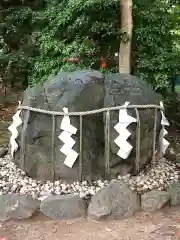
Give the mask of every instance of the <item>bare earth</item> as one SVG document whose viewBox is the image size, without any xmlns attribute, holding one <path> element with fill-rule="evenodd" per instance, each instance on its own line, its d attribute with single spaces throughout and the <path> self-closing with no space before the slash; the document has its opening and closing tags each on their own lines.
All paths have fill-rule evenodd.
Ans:
<svg viewBox="0 0 180 240">
<path fill-rule="evenodd" d="M 89 220 L 85 219 L 79 219 L 68 221 L 59 221 L 51 220 L 41 215 L 36 216 L 31 219 L 20 221 L 12 221 L 4 223 L 0 226 L 0 236 L 5 237 L 9 240 L 80 240 L 141 240 L 169 240 L 171 239 L 176 240 L 180 239 L 180 206 L 175 208 L 167 208 L 162 211 L 151 214 L 141 213 L 136 214 L 134 217 L 128 219 L 122 220 L 111 221 L 111 220 L 99 222 Z"/>
</svg>

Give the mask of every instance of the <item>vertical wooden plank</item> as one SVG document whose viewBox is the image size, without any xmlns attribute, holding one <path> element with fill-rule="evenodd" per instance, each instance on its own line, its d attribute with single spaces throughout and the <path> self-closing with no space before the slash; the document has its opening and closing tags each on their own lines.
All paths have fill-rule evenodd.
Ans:
<svg viewBox="0 0 180 240">
<path fill-rule="evenodd" d="M 105 154 L 104 152 L 105 156 L 105 174 L 107 179 L 109 178 L 110 168 L 110 112 L 111 111 L 107 110 L 105 118 Z"/>
<path fill-rule="evenodd" d="M 83 148 L 82 144 L 83 146 L 82 139 L 82 123 L 83 125 L 82 119 L 82 115 L 80 115 L 80 144 L 79 148 L 80 146 L 79 153 L 79 178 L 82 182 L 83 174 L 83 158 L 82 153 L 83 155 L 82 146 Z"/>
<path fill-rule="evenodd" d="M 23 123 L 21 131 L 20 144 L 20 168 L 23 169 L 24 169 L 25 165 L 25 153 L 26 149 L 25 151 L 26 147 L 25 149 L 26 142 L 26 138 L 28 123 L 29 118 L 30 114 L 30 111 L 28 110 L 23 110 L 24 112 Z"/>
<path fill-rule="evenodd" d="M 55 132 L 56 124 L 56 120 L 54 115 L 52 115 L 52 158 L 53 172 L 53 183 L 55 180 Z"/>
<path fill-rule="evenodd" d="M 137 108 L 135 108 L 136 114 L 137 125 L 136 128 L 136 158 L 135 162 L 136 174 L 138 174 L 140 169 L 140 136 L 141 132 L 139 131 L 141 131 L 140 126 L 141 125 L 140 122 L 140 118 L 139 113 Z"/>
<path fill-rule="evenodd" d="M 156 164 L 156 139 L 157 135 L 156 137 L 157 133 L 156 135 L 157 127 L 157 109 L 154 109 L 154 122 L 153 137 L 153 148 L 152 159 L 152 163 L 154 167 Z"/>
</svg>

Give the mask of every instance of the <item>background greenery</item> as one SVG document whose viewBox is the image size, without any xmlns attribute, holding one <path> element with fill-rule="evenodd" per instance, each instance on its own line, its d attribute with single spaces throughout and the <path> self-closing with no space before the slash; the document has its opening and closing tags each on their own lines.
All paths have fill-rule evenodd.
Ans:
<svg viewBox="0 0 180 240">
<path fill-rule="evenodd" d="M 117 71 L 117 59 L 114 54 L 119 51 L 120 40 L 126 40 L 126 34 L 121 32 L 120 25 L 120 13 L 119 0 L 15 0 L 1 0 L 0 7 L 0 76 L 4 84 L 11 84 L 20 83 L 25 87 L 29 84 L 34 84 L 45 81 L 49 76 L 63 70 L 73 70 L 79 68 L 90 68 L 99 69 L 99 60 L 102 55 L 108 60 L 108 71 Z M 133 15 L 134 25 L 132 47 L 132 73 L 141 76 L 152 84 L 155 90 L 161 92 L 166 96 L 172 89 L 172 79 L 176 77 L 180 72 L 180 40 L 179 36 L 180 22 L 180 5 L 179 1 L 171 0 L 133 0 Z M 79 57 L 81 63 L 77 64 L 70 63 L 66 60 L 73 57 Z"/>
</svg>

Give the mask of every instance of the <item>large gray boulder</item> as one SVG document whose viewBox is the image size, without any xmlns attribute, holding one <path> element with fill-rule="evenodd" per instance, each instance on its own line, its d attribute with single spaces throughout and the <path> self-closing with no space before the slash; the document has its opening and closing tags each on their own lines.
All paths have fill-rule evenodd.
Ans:
<svg viewBox="0 0 180 240">
<path fill-rule="evenodd" d="M 23 105 L 47 110 L 58 111 L 63 111 L 63 107 L 67 107 L 70 112 L 84 111 L 97 109 L 111 106 L 122 105 L 126 100 L 133 104 L 158 104 L 158 97 L 147 83 L 136 77 L 129 75 L 124 75 L 114 74 L 106 76 L 97 71 L 89 70 L 83 70 L 70 73 L 61 72 L 56 76 L 48 80 L 42 85 L 36 85 L 35 87 L 27 89 L 24 95 Z M 65 155 L 59 151 L 63 144 L 57 137 L 61 133 L 60 126 L 63 117 L 56 117 L 55 135 L 54 142 L 54 154 L 52 152 L 52 116 L 34 112 L 22 111 L 23 126 L 19 128 L 20 134 L 17 140 L 21 150 L 16 153 L 14 161 L 31 177 L 42 180 L 53 180 L 55 171 L 55 179 L 62 179 L 68 181 L 79 180 L 79 160 L 77 159 L 72 169 L 64 165 Z M 104 178 L 104 118 L 103 113 L 83 116 L 83 176 L 85 180 Z M 129 142 L 133 143 L 134 149 L 128 160 L 123 160 L 116 156 L 118 149 L 114 142 L 117 135 L 113 127 L 118 121 L 118 112 L 111 112 L 111 128 L 110 151 L 110 177 L 114 177 L 119 173 L 125 174 L 134 170 L 135 156 L 135 140 L 136 136 L 135 123 L 129 127 L 132 133 Z M 141 123 L 141 151 L 140 168 L 144 166 L 152 155 L 152 147 L 153 125 L 154 121 L 153 114 L 153 110 L 146 110 L 140 111 Z M 77 141 L 73 149 L 79 153 L 79 131 L 72 138 Z M 79 129 L 79 117 L 70 117 L 72 125 Z M 157 130 L 158 137 L 160 119 L 158 115 Z M 133 110 L 128 112 L 135 117 L 135 111 Z M 54 162 L 52 160 L 52 155 L 54 155 Z"/>
</svg>

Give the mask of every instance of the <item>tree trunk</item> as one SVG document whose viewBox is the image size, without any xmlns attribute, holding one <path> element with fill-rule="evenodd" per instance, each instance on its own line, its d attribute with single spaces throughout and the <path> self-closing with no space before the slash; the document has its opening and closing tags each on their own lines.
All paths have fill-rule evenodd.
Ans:
<svg viewBox="0 0 180 240">
<path fill-rule="evenodd" d="M 128 41 L 126 42 L 121 41 L 120 45 L 119 54 L 119 73 L 130 74 L 131 72 L 131 48 L 132 32 L 133 28 L 132 9 L 132 0 L 120 0 L 121 21 L 121 28 L 122 32 L 125 32 L 128 36 Z"/>
</svg>

